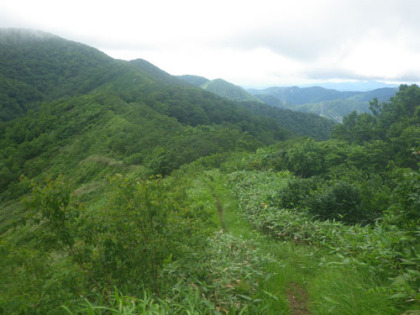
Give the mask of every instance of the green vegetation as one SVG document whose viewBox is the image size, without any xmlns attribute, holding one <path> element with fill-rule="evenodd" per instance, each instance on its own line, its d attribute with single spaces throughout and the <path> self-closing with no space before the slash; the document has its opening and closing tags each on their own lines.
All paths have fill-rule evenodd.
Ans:
<svg viewBox="0 0 420 315">
<path fill-rule="evenodd" d="M 191 84 L 202 88 L 213 93 L 230 100 L 237 101 L 240 105 L 254 114 L 272 119 L 288 130 L 296 135 L 303 136 L 308 136 L 318 140 L 325 140 L 329 138 L 334 124 L 331 120 L 321 117 L 316 114 L 303 113 L 287 109 L 277 108 L 283 106 L 277 106 L 263 100 L 266 104 L 259 99 L 253 96 L 241 88 L 221 79 L 218 79 L 210 81 L 204 78 L 195 76 L 186 75 L 179 78 Z"/>
<path fill-rule="evenodd" d="M 371 114 L 351 113 L 329 134 L 332 125 L 312 115 L 280 115 L 288 111 L 270 110 L 263 104 L 232 102 L 172 77 L 144 60 L 128 62 L 116 61 L 91 48 L 41 33 L 1 30 L 2 70 L 0 148 L 0 313 L 11 314 L 403 314 L 419 311 L 420 305 L 420 249 L 418 240 L 420 228 L 420 87 L 403 85 L 389 102 L 371 101 Z M 16 51 L 27 45 L 26 59 Z"/>
<path fill-rule="evenodd" d="M 207 81 L 200 86 L 205 90 L 212 92 L 218 95 L 229 99 L 235 101 L 241 102 L 246 101 L 261 102 L 260 100 L 247 92 L 244 89 L 222 79 L 214 79 L 216 80 Z"/>
<path fill-rule="evenodd" d="M 366 92 L 348 91 L 340 91 L 318 87 L 308 87 L 304 88 L 294 87 L 273 87 L 261 90 L 250 89 L 250 93 L 267 104 L 279 108 L 288 109 L 328 116 L 327 113 L 331 112 L 337 115 L 344 116 L 354 111 L 361 112 L 369 112 L 369 102 L 375 98 L 382 102 L 388 101 L 395 93 L 397 89 L 391 88 L 381 88 Z"/>
</svg>

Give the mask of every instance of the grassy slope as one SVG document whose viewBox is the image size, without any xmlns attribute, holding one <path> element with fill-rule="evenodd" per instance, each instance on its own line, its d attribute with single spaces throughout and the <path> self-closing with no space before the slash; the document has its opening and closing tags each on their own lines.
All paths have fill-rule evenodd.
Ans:
<svg viewBox="0 0 420 315">
<path fill-rule="evenodd" d="M 383 294 L 374 291 L 377 284 L 375 279 L 361 268 L 329 265 L 329 261 L 336 261 L 337 257 L 320 248 L 289 242 L 277 241 L 256 231 L 243 219 L 239 203 L 230 190 L 226 188 L 226 179 L 221 175 L 216 173 L 213 189 L 216 193 L 224 210 L 223 221 L 226 231 L 238 239 L 252 240 L 258 249 L 257 255 L 268 255 L 273 259 L 265 268 L 259 286 L 257 296 L 263 299 L 258 308 L 268 314 L 320 314 L 392 314 L 396 311 L 389 304 L 388 298 Z M 279 188 L 287 183 L 288 177 L 276 178 L 275 176 L 268 180 L 267 185 L 274 185 Z"/>
</svg>

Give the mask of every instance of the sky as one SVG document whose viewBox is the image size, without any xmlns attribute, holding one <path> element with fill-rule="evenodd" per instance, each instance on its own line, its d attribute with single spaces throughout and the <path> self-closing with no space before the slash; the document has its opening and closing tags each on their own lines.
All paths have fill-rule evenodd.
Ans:
<svg viewBox="0 0 420 315">
<path fill-rule="evenodd" d="M 256 87 L 279 85 L 298 85 L 322 82 L 363 81 L 373 80 L 397 83 L 420 83 L 420 0 L 240 0 L 120 0 L 116 1 L 100 0 L 0 0 L 0 28 L 29 28 L 47 32 L 92 46 L 117 59 L 129 60 L 143 58 L 173 75 L 191 74 L 203 76 L 209 79 L 221 78 L 241 86 Z"/>
</svg>

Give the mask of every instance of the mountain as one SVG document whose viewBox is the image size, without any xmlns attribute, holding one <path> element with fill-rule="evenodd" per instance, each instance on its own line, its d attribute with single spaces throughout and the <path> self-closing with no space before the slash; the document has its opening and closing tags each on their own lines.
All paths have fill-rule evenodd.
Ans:
<svg viewBox="0 0 420 315">
<path fill-rule="evenodd" d="M 200 87 L 204 84 L 209 81 L 208 79 L 200 76 L 190 75 L 182 75 L 177 77 L 187 82 L 192 85 L 199 87 Z"/>
<path fill-rule="evenodd" d="M 15 195 L 18 190 L 8 189 L 18 184 L 17 179 L 22 172 L 32 177 L 47 173 L 53 174 L 74 172 L 80 175 L 73 178 L 76 182 L 81 182 L 101 172 L 101 161 L 113 161 L 109 171 L 117 165 L 142 167 L 146 173 L 168 174 L 183 164 L 211 154 L 239 150 L 252 150 L 264 144 L 268 144 L 294 136 L 291 129 L 300 127 L 300 119 L 292 118 L 277 120 L 197 87 L 169 74 L 141 58 L 129 62 L 112 59 L 96 49 L 46 33 L 12 29 L 1 30 L 0 61 L 2 86 L 0 114 L 3 121 L 0 125 L 0 193 Z M 296 134 L 325 138 L 332 130 L 328 121 L 313 117 L 316 128 L 308 130 L 309 123 Z M 83 175 L 86 164 L 92 168 L 89 176 Z M 307 114 L 300 114 L 311 120 Z M 230 83 L 221 85 L 231 87 Z"/>
<path fill-rule="evenodd" d="M 302 88 L 294 86 L 295 87 L 272 87 L 261 90 L 249 89 L 251 90 L 247 90 L 256 97 L 260 97 L 260 95 L 268 95 L 273 97 L 280 102 L 285 105 L 298 105 L 310 103 L 316 103 L 322 101 L 326 101 L 330 100 L 346 98 L 359 94 L 359 92 L 343 92 L 335 90 L 322 88 L 323 87 L 312 87 Z"/>
<path fill-rule="evenodd" d="M 338 83 L 332 82 L 318 83 L 315 85 L 328 89 L 334 89 L 340 91 L 362 91 L 360 92 L 370 91 L 383 88 L 398 88 L 398 85 L 394 84 L 390 84 L 378 81 L 356 81 L 352 82 L 336 82 Z M 303 85 L 299 87 L 309 87 L 314 85 Z"/>
<path fill-rule="evenodd" d="M 202 88 L 206 90 L 228 99 L 235 101 L 241 102 L 246 101 L 254 101 L 259 102 L 259 100 L 250 94 L 240 87 L 233 84 L 222 79 L 216 79 L 207 82 L 201 85 Z"/>
<path fill-rule="evenodd" d="M 196 86 L 201 82 L 205 82 L 199 86 L 203 89 L 227 99 L 235 101 L 243 107 L 255 114 L 273 119 L 285 128 L 297 135 L 304 136 L 310 135 L 316 139 L 327 139 L 333 128 L 333 123 L 319 116 L 312 113 L 305 113 L 288 110 L 292 107 L 285 105 L 281 105 L 282 102 L 274 96 L 270 95 L 257 95 L 258 98 L 253 96 L 240 87 L 233 84 L 222 79 L 208 80 L 202 77 L 194 76 L 180 76 L 180 78 Z"/>
<path fill-rule="evenodd" d="M 222 79 L 209 80 L 203 77 L 188 75 L 180 76 L 181 79 L 193 85 L 198 86 L 205 90 L 230 100 L 239 102 L 250 101 L 261 102 L 260 100 L 249 93 L 242 88 L 233 84 Z"/>
<path fill-rule="evenodd" d="M 328 138 L 334 123 L 312 114 L 280 109 L 255 101 L 234 102 L 175 77 L 144 60 L 120 61 L 112 59 L 93 48 L 39 32 L 2 29 L 1 87 L 0 156 L 0 314 L 80 314 L 100 312 L 142 314 L 146 311 L 165 314 L 216 314 L 220 313 L 281 314 L 292 313 L 296 292 L 305 298 L 297 307 L 319 313 L 332 309 L 337 313 L 401 314 L 418 308 L 418 225 L 420 212 L 418 199 L 419 115 L 420 88 L 403 86 L 389 104 L 375 104 L 376 115 L 352 113 L 334 128 L 333 139 L 317 142 L 313 138 Z M 267 277 L 267 265 L 278 277 Z"/>
<path fill-rule="evenodd" d="M 334 116 L 337 121 L 342 121 L 340 117 L 348 114 L 355 110 L 359 112 L 367 112 L 369 109 L 369 102 L 375 98 L 382 102 L 387 101 L 396 94 L 397 89 L 392 87 L 382 88 L 370 91 L 363 92 L 359 91 L 339 91 L 331 89 L 327 89 L 320 87 L 307 87 L 303 88 L 297 87 L 273 87 L 260 90 L 250 88 L 248 91 L 265 103 L 279 108 L 283 108 L 306 112 L 310 112 L 319 115 L 326 115 L 331 118 Z"/>
<path fill-rule="evenodd" d="M 14 118 L 24 113 L 29 109 L 34 109 L 43 101 L 50 101 L 65 96 L 80 95 L 91 91 L 111 79 L 123 70 L 124 64 L 116 61 L 96 49 L 74 42 L 65 40 L 51 34 L 37 31 L 16 29 L 0 29 L 0 79 L 2 83 L 0 89 L 0 120 L 6 121 Z"/>
</svg>

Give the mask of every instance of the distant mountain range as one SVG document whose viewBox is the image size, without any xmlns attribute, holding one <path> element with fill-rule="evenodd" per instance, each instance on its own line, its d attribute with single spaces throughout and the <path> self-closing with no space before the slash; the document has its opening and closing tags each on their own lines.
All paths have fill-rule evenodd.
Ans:
<svg viewBox="0 0 420 315">
<path fill-rule="evenodd" d="M 375 98 L 381 102 L 385 102 L 395 95 L 397 88 L 392 87 L 375 89 L 371 91 L 341 91 L 319 87 L 273 87 L 262 90 L 250 89 L 248 91 L 263 102 L 274 107 L 289 109 L 305 112 L 310 112 L 319 115 L 328 117 L 340 122 L 342 117 L 354 111 L 365 112 L 369 112 L 369 102 Z"/>
<path fill-rule="evenodd" d="M 355 81 L 353 82 L 329 82 L 317 83 L 316 86 L 322 87 L 328 89 L 334 89 L 340 91 L 370 91 L 383 88 L 398 88 L 399 85 L 395 84 L 390 84 L 378 81 Z M 315 85 L 302 85 L 299 87 L 310 87 Z"/>
<path fill-rule="evenodd" d="M 189 83 L 228 99 L 239 102 L 249 102 L 264 103 L 271 106 L 279 108 L 312 113 L 332 119 L 341 123 L 342 117 L 354 111 L 363 112 L 369 112 L 369 102 L 375 98 L 382 102 L 388 101 L 396 92 L 398 88 L 396 85 L 388 85 L 380 82 L 372 81 L 367 82 L 333 83 L 325 83 L 320 86 L 299 87 L 295 86 L 291 87 L 271 87 L 263 89 L 244 89 L 231 83 L 221 79 L 209 80 L 203 77 L 191 75 L 178 76 Z M 337 87 L 335 89 L 325 87 L 325 86 Z M 369 91 L 369 87 L 374 88 Z"/>
</svg>

